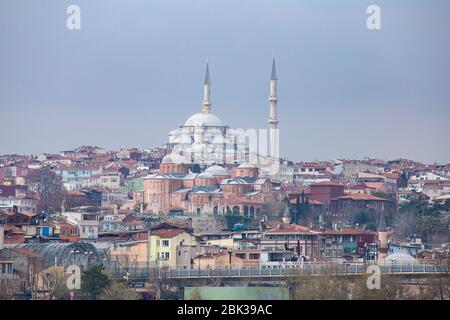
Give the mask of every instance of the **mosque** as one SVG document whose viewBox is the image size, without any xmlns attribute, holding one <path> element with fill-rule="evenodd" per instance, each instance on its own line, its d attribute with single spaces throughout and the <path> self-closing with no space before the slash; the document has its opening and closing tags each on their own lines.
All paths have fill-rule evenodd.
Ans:
<svg viewBox="0 0 450 320">
<path fill-rule="evenodd" d="M 278 159 L 278 140 L 277 95 L 277 78 L 276 74 L 275 57 L 272 64 L 272 69 L 270 85 L 269 130 L 268 154 L 261 154 L 256 150 L 252 150 L 245 138 L 242 129 L 230 129 L 228 125 L 223 124 L 222 120 L 212 112 L 211 93 L 211 82 L 208 61 L 206 64 L 205 78 L 203 86 L 203 101 L 201 111 L 189 117 L 183 125 L 170 132 L 167 147 L 173 153 L 181 155 L 185 158 L 188 163 L 208 166 L 213 164 L 230 165 L 252 162 L 250 160 L 250 153 L 257 154 L 258 160 L 262 157 L 267 157 L 273 159 Z"/>
<path fill-rule="evenodd" d="M 223 124 L 220 118 L 212 113 L 211 92 L 211 84 L 208 61 L 207 63 L 203 91 L 203 100 L 201 112 L 195 114 L 188 118 L 183 125 L 169 133 L 169 140 L 166 147 L 172 151 L 162 159 L 158 173 L 149 175 L 144 178 L 144 191 L 143 200 L 146 205 L 147 210 L 154 214 L 167 214 L 173 212 L 181 212 L 191 214 L 241 214 L 249 218 L 261 218 L 263 206 L 271 202 L 278 196 L 269 177 L 261 176 L 262 168 L 248 160 L 251 153 L 258 151 L 250 149 L 240 135 L 242 130 L 234 130 Z M 270 84 L 269 111 L 269 138 L 267 155 L 258 155 L 258 159 L 262 158 L 269 159 L 274 163 L 279 164 L 278 148 L 277 83 L 275 57 L 272 63 L 272 70 Z M 197 174 L 191 170 L 193 164 L 197 164 L 204 168 L 203 172 Z"/>
</svg>

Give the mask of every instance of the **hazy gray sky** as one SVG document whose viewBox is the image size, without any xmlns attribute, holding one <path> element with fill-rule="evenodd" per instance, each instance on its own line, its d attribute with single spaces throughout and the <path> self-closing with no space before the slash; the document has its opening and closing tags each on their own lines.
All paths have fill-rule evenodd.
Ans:
<svg viewBox="0 0 450 320">
<path fill-rule="evenodd" d="M 183 123 L 192 114 L 201 110 L 205 56 L 209 57 L 212 82 L 213 112 L 232 128 L 263 128 L 267 127 L 269 83 L 272 53 L 276 51 L 279 83 L 279 106 L 281 154 L 293 160 L 376 157 L 384 159 L 406 157 L 428 162 L 450 162 L 450 18 L 450 1 L 446 0 L 270 0 L 178 0 L 94 0 L 53 1 L 49 0 L 1 0 L 0 8 L 0 153 L 27 153 L 53 152 L 83 145 L 97 145 L 111 149 L 158 146 L 164 143 L 170 130 Z M 366 26 L 366 9 L 371 4 L 378 4 L 382 11 L 382 31 L 369 31 Z M 66 7 L 74 3 L 81 7 L 81 30 L 71 31 L 66 28 Z"/>
</svg>

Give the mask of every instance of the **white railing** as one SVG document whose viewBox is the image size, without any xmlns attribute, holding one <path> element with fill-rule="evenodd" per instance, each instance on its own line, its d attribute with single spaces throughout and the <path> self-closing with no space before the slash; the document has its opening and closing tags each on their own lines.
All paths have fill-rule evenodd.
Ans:
<svg viewBox="0 0 450 320">
<path fill-rule="evenodd" d="M 379 265 L 381 273 L 388 274 L 450 274 L 450 268 L 448 263 L 433 263 L 377 263 L 371 262 L 367 263 L 343 263 L 321 262 L 305 262 L 297 264 L 287 265 L 283 264 L 267 267 L 262 266 L 234 268 L 184 268 L 180 267 L 176 268 L 168 268 L 140 267 L 136 266 L 129 268 L 119 268 L 115 267 L 107 268 L 114 277 L 122 277 L 126 274 L 129 279 L 156 277 L 169 278 L 198 278 L 227 277 L 233 278 L 250 277 L 284 277 L 295 276 L 303 274 L 315 275 L 326 274 L 344 275 L 365 274 L 369 265 Z"/>
</svg>

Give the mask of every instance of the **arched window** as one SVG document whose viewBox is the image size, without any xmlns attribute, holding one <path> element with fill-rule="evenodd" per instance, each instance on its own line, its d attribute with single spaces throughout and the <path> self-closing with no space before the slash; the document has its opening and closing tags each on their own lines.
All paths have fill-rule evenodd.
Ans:
<svg viewBox="0 0 450 320">
<path fill-rule="evenodd" d="M 199 208 L 196 209 L 196 214 L 199 215 L 201 214 L 201 209 Z"/>
<path fill-rule="evenodd" d="M 249 218 L 249 210 L 248 206 L 244 206 L 244 216 L 247 218 Z"/>
<path fill-rule="evenodd" d="M 255 208 L 252 206 L 251 205 L 250 212 L 250 218 L 253 219 L 255 218 Z"/>
<path fill-rule="evenodd" d="M 240 210 L 238 206 L 234 206 L 233 209 L 233 214 L 239 214 L 240 212 Z"/>
</svg>

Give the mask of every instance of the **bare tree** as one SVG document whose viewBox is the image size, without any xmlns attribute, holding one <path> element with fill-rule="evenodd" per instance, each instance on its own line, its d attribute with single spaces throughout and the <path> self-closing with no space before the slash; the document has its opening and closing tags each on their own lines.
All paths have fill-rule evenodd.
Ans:
<svg viewBox="0 0 450 320">
<path fill-rule="evenodd" d="M 202 300 L 202 298 L 199 288 L 195 287 L 196 288 L 192 289 L 191 294 L 190 292 L 189 300 Z"/>
<path fill-rule="evenodd" d="M 341 278 L 335 274 L 335 270 L 331 268 L 326 268 L 321 271 L 321 273 L 316 275 L 311 272 L 299 273 L 296 269 L 292 270 L 290 286 L 292 289 L 292 298 L 295 300 L 344 300 L 349 298 L 349 291 L 348 282 L 343 278 Z"/>
<path fill-rule="evenodd" d="M 222 279 L 220 275 L 220 271 L 218 270 L 213 269 L 209 269 L 208 276 L 208 283 L 211 285 L 209 286 L 218 287 L 222 284 Z"/>
<path fill-rule="evenodd" d="M 40 279 L 39 284 L 39 291 L 44 292 L 44 298 L 51 300 L 57 300 L 62 298 L 68 295 L 68 290 L 66 286 L 66 281 L 68 276 L 65 271 L 64 267 L 58 266 L 60 267 L 55 266 L 42 271 L 39 276 Z"/>
<path fill-rule="evenodd" d="M 13 300 L 16 292 L 14 284 L 12 279 L 8 281 L 9 280 L 4 279 L 0 279 L 0 300 Z"/>
<path fill-rule="evenodd" d="M 101 300 L 139 300 L 140 296 L 137 292 L 129 287 L 126 282 L 116 280 L 112 280 L 108 287 L 104 289 L 100 297 Z"/>
<path fill-rule="evenodd" d="M 366 282 L 367 278 L 363 276 L 354 280 L 351 284 L 351 299 L 356 300 L 389 300 L 410 299 L 414 299 L 414 295 L 413 295 L 406 290 L 405 285 L 402 284 L 401 278 L 397 276 L 387 275 L 383 275 L 381 282 L 381 289 L 369 289 Z"/>
<path fill-rule="evenodd" d="M 60 209 L 62 201 L 62 192 L 63 186 L 61 177 L 54 172 L 46 168 L 42 168 L 32 171 L 27 177 L 27 181 L 31 190 L 37 194 L 39 202 L 38 206 L 38 210 L 41 211 L 53 212 Z"/>
<path fill-rule="evenodd" d="M 21 282 L 26 284 L 24 289 L 30 294 L 32 299 L 34 300 L 38 298 L 39 289 L 40 273 L 44 270 L 42 258 L 43 257 L 31 255 L 27 255 L 24 263 L 26 268 L 21 273 L 19 277 Z"/>
<path fill-rule="evenodd" d="M 417 217 L 416 219 L 416 214 L 413 212 L 400 212 L 395 216 L 393 225 L 394 227 L 394 232 L 393 237 L 397 239 L 403 239 L 407 237 L 412 234 L 415 234 L 417 230 L 416 223 Z"/>
</svg>

